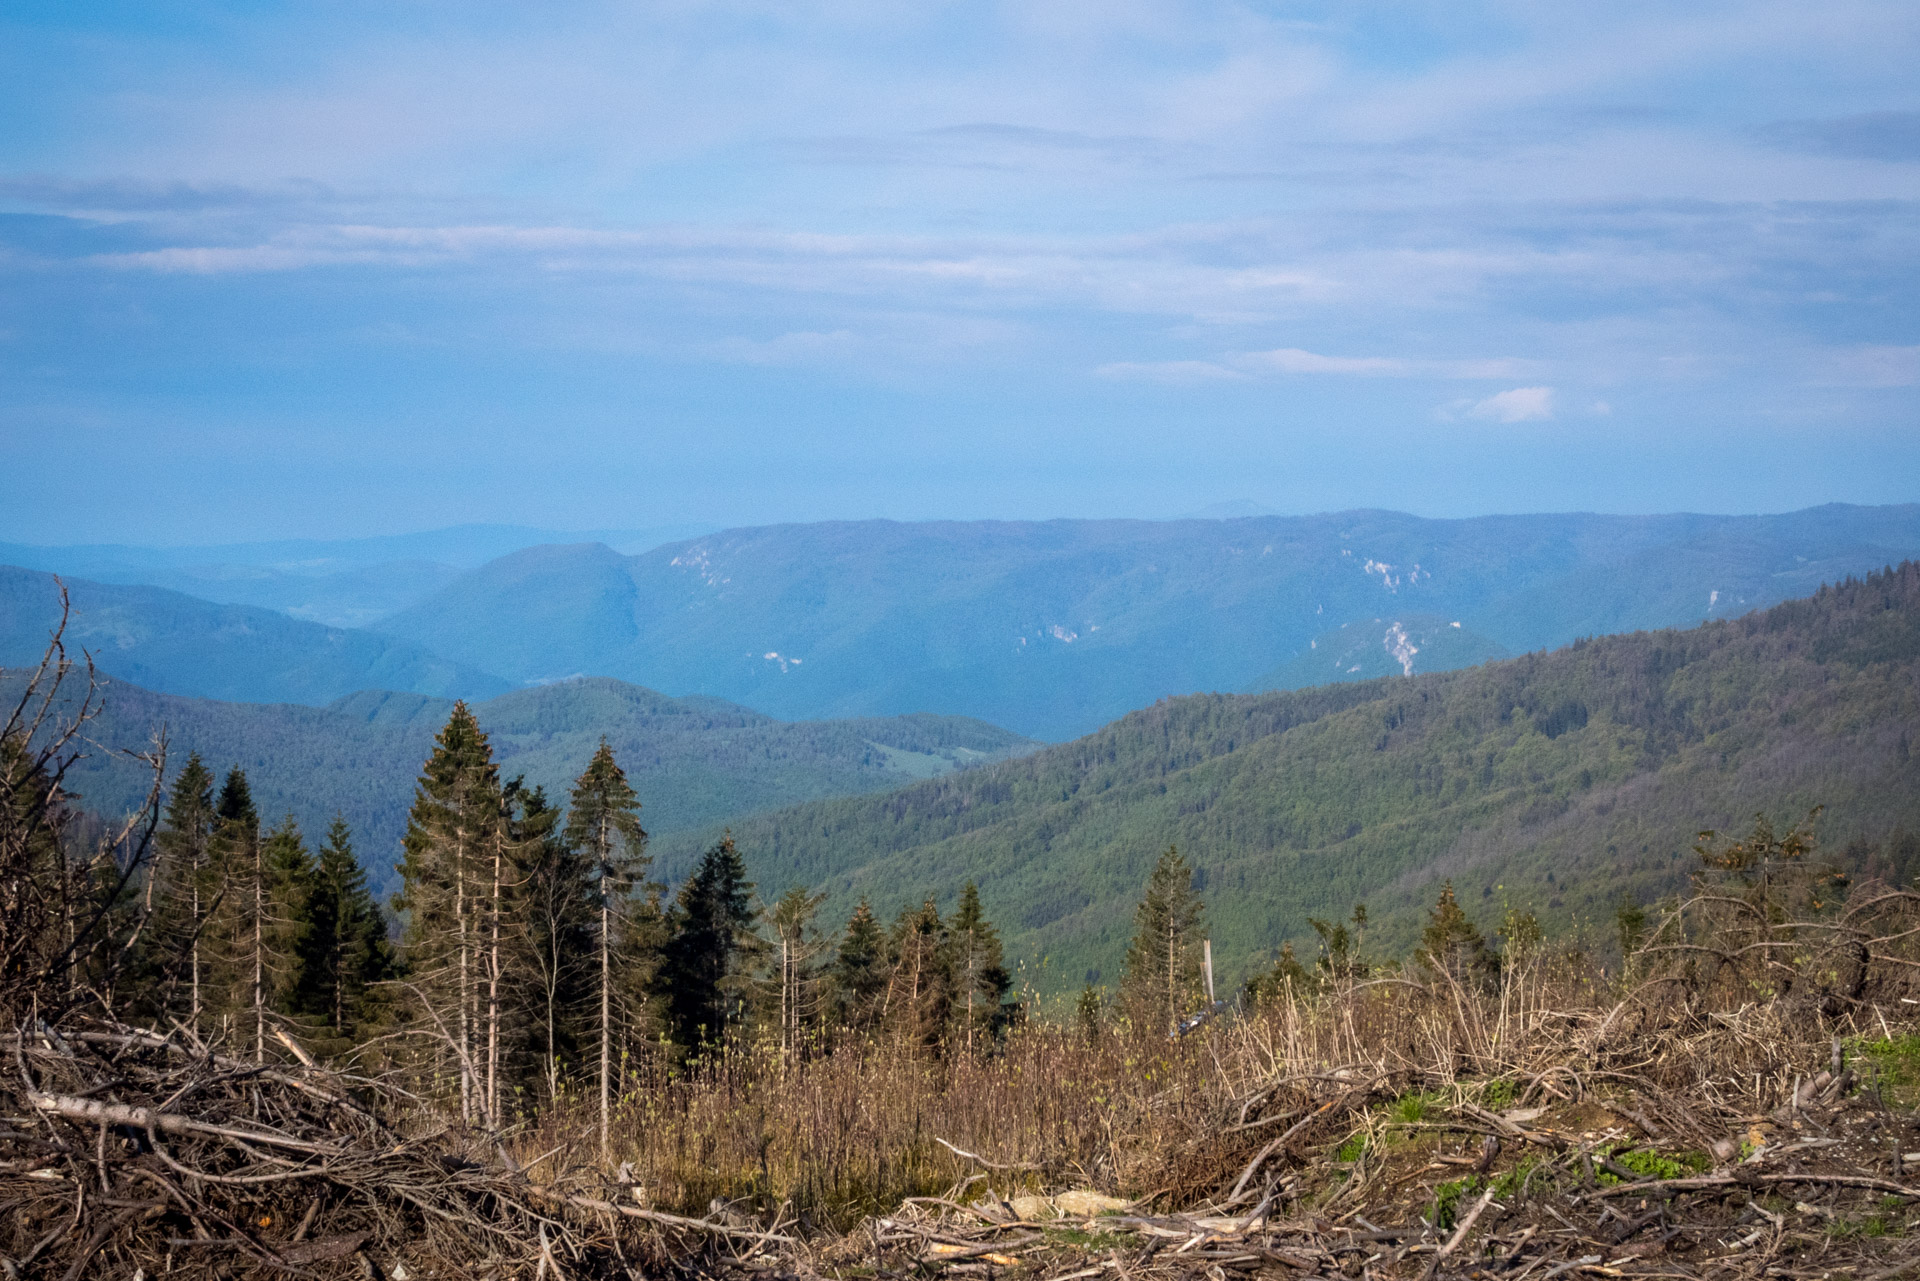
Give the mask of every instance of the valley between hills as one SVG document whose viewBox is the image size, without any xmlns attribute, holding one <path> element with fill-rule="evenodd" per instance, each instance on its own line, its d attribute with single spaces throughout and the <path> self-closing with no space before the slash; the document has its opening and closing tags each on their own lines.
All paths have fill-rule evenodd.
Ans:
<svg viewBox="0 0 1920 1281">
<path fill-rule="evenodd" d="M 1651 901 L 1684 883 L 1693 832 L 1827 806 L 1822 833 L 1851 859 L 1908 869 L 1920 826 L 1911 569 L 1881 580 L 1878 614 L 1856 584 L 1752 613 L 1748 605 L 1866 572 L 1920 538 L 1920 508 L 1825 508 L 1768 519 L 1531 517 L 1435 523 L 1371 512 L 1328 518 L 989 526 L 785 526 L 704 536 L 628 559 L 603 547 L 534 547 L 485 564 L 371 633 L 140 586 L 73 583 L 73 630 L 108 680 L 95 739 L 124 752 L 165 724 L 175 752 L 246 769 L 265 815 L 291 814 L 308 833 L 345 816 L 376 886 L 388 886 L 416 772 L 457 695 L 470 699 L 506 773 L 560 796 L 604 735 L 636 780 L 657 870 L 670 883 L 729 828 L 768 901 L 792 886 L 819 890 L 836 917 L 864 896 L 886 917 L 928 898 L 947 910 L 973 881 L 1033 988 L 1058 993 L 1119 973 L 1131 898 L 1160 849 L 1177 844 L 1209 903 L 1223 977 L 1236 982 L 1363 901 L 1372 913 L 1371 947 L 1399 954 L 1443 880 L 1491 927 L 1508 908 L 1535 911 L 1552 929 L 1604 933 L 1621 903 Z M 1053 747 L 975 716 L 921 711 L 838 719 L 777 720 L 795 706 L 1026 708 L 1007 720 L 1057 730 L 1122 696 L 1142 706 Z M 40 570 L 4 574 L 7 661 L 22 663 L 57 588 Z M 760 710 L 697 691 L 677 698 L 600 673 L 514 688 L 494 671 L 634 670 L 646 654 L 682 687 L 740 685 Z M 96 754 L 69 782 L 102 815 L 136 805 L 143 783 L 126 755 Z M 1509 652 L 1589 625 L 1738 613 L 1697 627 L 1577 637 L 1553 651 Z M 744 660 L 725 656 L 748 633 L 809 639 Z M 1026 622 L 1098 614 L 1112 623 L 1056 639 Z M 1253 692 L 1152 695 L 1208 681 Z M 1390 550 L 1396 561 L 1352 557 L 1350 543 Z M 389 676 L 409 691 L 340 688 Z M 995 666 L 968 630 L 1013 655 Z M 1022 582 L 1052 582 L 1051 605 Z"/>
</svg>

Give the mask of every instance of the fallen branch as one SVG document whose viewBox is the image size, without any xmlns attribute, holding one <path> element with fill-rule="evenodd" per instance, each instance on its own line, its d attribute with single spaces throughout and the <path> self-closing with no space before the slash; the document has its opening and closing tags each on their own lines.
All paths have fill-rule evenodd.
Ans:
<svg viewBox="0 0 1920 1281">
<path fill-rule="evenodd" d="M 29 1103 L 36 1109 L 89 1125 L 116 1126 L 181 1134 L 198 1134 L 326 1156 L 341 1156 L 344 1151 L 336 1144 L 320 1144 L 260 1131 L 208 1124 L 186 1117 L 136 1106 L 105 1103 L 96 1100 L 32 1092 L 28 1094 Z"/>
<path fill-rule="evenodd" d="M 1494 1191 L 1490 1186 L 1460 1222 L 1452 1236 L 1432 1257 L 1422 1275 L 1422 1281 L 1432 1276 L 1441 1264 L 1465 1239 L 1468 1233 L 1481 1215 L 1493 1201 Z"/>
<path fill-rule="evenodd" d="M 1807 1172 L 1770 1174 L 1758 1172 L 1746 1172 L 1739 1175 L 1708 1175 L 1666 1180 L 1649 1180 L 1620 1184 L 1599 1189 L 1593 1195 L 1604 1197 L 1639 1194 L 1656 1191 L 1688 1191 L 1722 1187 L 1803 1182 L 1872 1189 L 1920 1201 L 1920 1191 L 1892 1181 L 1869 1176 L 1813 1173 Z"/>
<path fill-rule="evenodd" d="M 960 1157 L 973 1161 L 989 1169 L 1004 1171 L 1039 1171 L 1045 1167 L 1036 1163 L 1025 1163 L 1007 1164 L 992 1162 L 977 1154 L 966 1151 L 937 1136 L 934 1141 Z"/>
</svg>

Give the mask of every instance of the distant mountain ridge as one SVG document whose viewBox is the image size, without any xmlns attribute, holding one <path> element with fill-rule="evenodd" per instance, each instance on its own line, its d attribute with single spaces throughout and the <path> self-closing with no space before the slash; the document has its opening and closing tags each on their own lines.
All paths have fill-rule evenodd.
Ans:
<svg viewBox="0 0 1920 1281">
<path fill-rule="evenodd" d="M 631 553 L 700 534 L 712 527 L 684 523 L 647 529 L 590 531 L 571 535 L 523 526 L 467 525 L 407 534 L 331 540 L 301 539 L 199 546 L 147 547 L 119 544 L 51 546 L 0 543 L 0 563 L 104 583 L 161 587 L 220 603 L 256 606 L 336 627 L 360 627 L 406 607 L 456 579 L 461 572 L 528 546 L 588 537 Z"/>
<path fill-rule="evenodd" d="M 1040 966 L 1028 976 L 1055 993 L 1119 972 L 1134 903 L 1158 852 L 1176 842 L 1197 869 L 1223 976 L 1233 979 L 1265 963 L 1283 941 L 1309 942 L 1308 918 L 1338 919 L 1364 900 L 1380 955 L 1404 955 L 1444 878 L 1488 931 L 1507 905 L 1538 911 L 1551 928 L 1583 925 L 1609 937 L 1615 904 L 1649 900 L 1684 885 L 1698 828 L 1746 828 L 1757 811 L 1791 823 L 1824 804 L 1823 835 L 1850 862 L 1909 878 L 1920 871 L 1920 562 L 1763 611 L 1694 628 L 1610 636 L 1460 671 L 1251 696 L 1199 695 L 1161 701 L 1081 739 L 1012 761 L 876 797 L 817 802 L 733 825 L 763 894 L 799 885 L 831 891 L 830 916 L 864 895 L 885 915 L 932 895 L 946 905 L 973 879 L 1014 955 Z M 684 864 L 704 834 L 663 842 L 666 861 Z"/>
<path fill-rule="evenodd" d="M 328 627 L 257 607 L 214 603 L 161 588 L 64 580 L 73 608 L 65 640 L 71 653 L 87 650 L 103 673 L 161 692 L 238 701 L 323 703 L 366 688 L 395 688 L 430 695 L 488 697 L 507 692 L 515 685 L 485 671 L 441 657 L 409 641 L 366 631 Z M 60 615 L 59 584 L 53 575 L 0 564 L 0 667 L 21 668 L 37 662 Z"/>
<path fill-rule="evenodd" d="M 1389 512 L 1180 521 L 836 522 L 729 530 L 627 557 L 595 543 L 531 548 L 489 563 L 378 625 L 382 631 L 519 682 L 600 673 L 683 694 L 709 693 L 786 717 L 878 715 L 920 710 L 972 715 L 1046 739 L 1068 739 L 1167 695 L 1375 676 L 1397 648 L 1414 672 L 1569 642 L 1575 637 L 1733 616 L 1920 553 L 1920 505 L 1866 508 L 1833 505 L 1774 517 L 1544 515 L 1431 520 Z M 1367 662 L 1313 663 L 1315 641 L 1366 624 L 1381 652 Z M 1464 636 L 1405 649 L 1408 628 L 1456 622 Z"/>
<path fill-rule="evenodd" d="M 816 798 L 871 792 L 1032 750 L 1040 746 L 996 727 L 963 718 L 924 716 L 813 723 L 782 722 L 712 698 L 674 699 L 611 679 L 596 678 L 518 691 L 475 704 L 475 713 L 492 741 L 505 778 L 521 774 L 561 803 L 604 735 L 639 792 L 646 829 L 665 836 Z M 259 808 L 268 823 L 291 811 L 311 838 L 339 811 L 353 826 L 360 856 L 378 884 L 388 882 L 417 775 L 452 707 L 450 699 L 381 691 L 359 692 L 326 707 L 248 704 L 169 696 L 110 679 L 103 688 L 104 711 L 87 729 L 99 748 L 67 778 L 82 807 L 112 818 L 139 803 L 148 779 L 139 766 L 112 749 L 141 750 L 165 726 L 173 771 L 196 749 L 216 771 L 236 764 L 247 770 Z M 16 688 L 23 674 L 15 670 L 0 688 Z"/>
</svg>

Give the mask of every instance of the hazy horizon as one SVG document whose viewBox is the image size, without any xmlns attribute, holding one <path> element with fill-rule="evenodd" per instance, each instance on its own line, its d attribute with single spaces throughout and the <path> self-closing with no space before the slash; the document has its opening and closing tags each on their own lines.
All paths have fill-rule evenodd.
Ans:
<svg viewBox="0 0 1920 1281">
<path fill-rule="evenodd" d="M 833 516 L 814 521 L 773 521 L 707 525 L 658 538 L 652 545 L 697 539 L 708 533 L 766 525 L 887 521 L 899 523 L 1045 523 L 1051 521 L 1142 521 L 1221 520 L 1251 518 L 1304 519 L 1367 511 L 1396 513 L 1432 520 L 1462 520 L 1557 516 L 1665 516 L 1760 517 L 1786 515 L 1823 506 L 1909 506 L 1912 502 L 1858 503 L 1835 501 L 1768 510 L 1714 510 L 1702 507 L 1679 510 L 1615 511 L 1594 509 L 1483 511 L 1454 514 L 1438 514 L 1378 506 L 1296 511 L 1203 509 L 1159 515 L 1108 513 L 1088 515 L 936 516 Z M 557 528 L 525 525 L 509 521 L 475 521 L 452 525 L 350 530 L 334 536 L 292 532 L 245 539 L 163 541 L 71 539 L 55 542 L 0 537 L 0 544 L 47 550 L 127 548 L 170 552 L 262 548 L 282 544 L 342 544 L 391 541 L 475 531 L 555 536 L 552 541 L 589 542 L 631 542 L 635 536 L 657 535 L 658 529 Z M 1228 500 L 1209 506 L 1224 509 L 1251 505 L 1245 500 Z"/>
</svg>

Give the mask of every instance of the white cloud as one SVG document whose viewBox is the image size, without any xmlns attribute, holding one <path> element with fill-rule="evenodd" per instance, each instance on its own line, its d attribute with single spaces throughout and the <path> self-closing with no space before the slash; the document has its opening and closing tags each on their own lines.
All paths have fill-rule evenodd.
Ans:
<svg viewBox="0 0 1920 1281">
<path fill-rule="evenodd" d="M 1236 366 L 1253 369 L 1268 369 L 1288 374 L 1321 374 L 1367 377 L 1430 377 L 1468 380 L 1509 378 L 1536 371 L 1534 362 L 1505 358 L 1454 360 L 1437 360 L 1379 356 L 1354 357 L 1325 355 L 1296 348 L 1283 348 L 1270 351 L 1243 353 L 1225 358 Z"/>
<path fill-rule="evenodd" d="M 1470 417 L 1508 423 L 1551 420 L 1554 416 L 1554 389 L 1544 386 L 1508 389 L 1467 405 L 1464 412 Z"/>
<path fill-rule="evenodd" d="M 1873 345 L 1860 347 L 1832 354 L 1823 382 L 1834 385 L 1875 388 L 1906 387 L 1920 385 L 1920 346 Z"/>
</svg>

